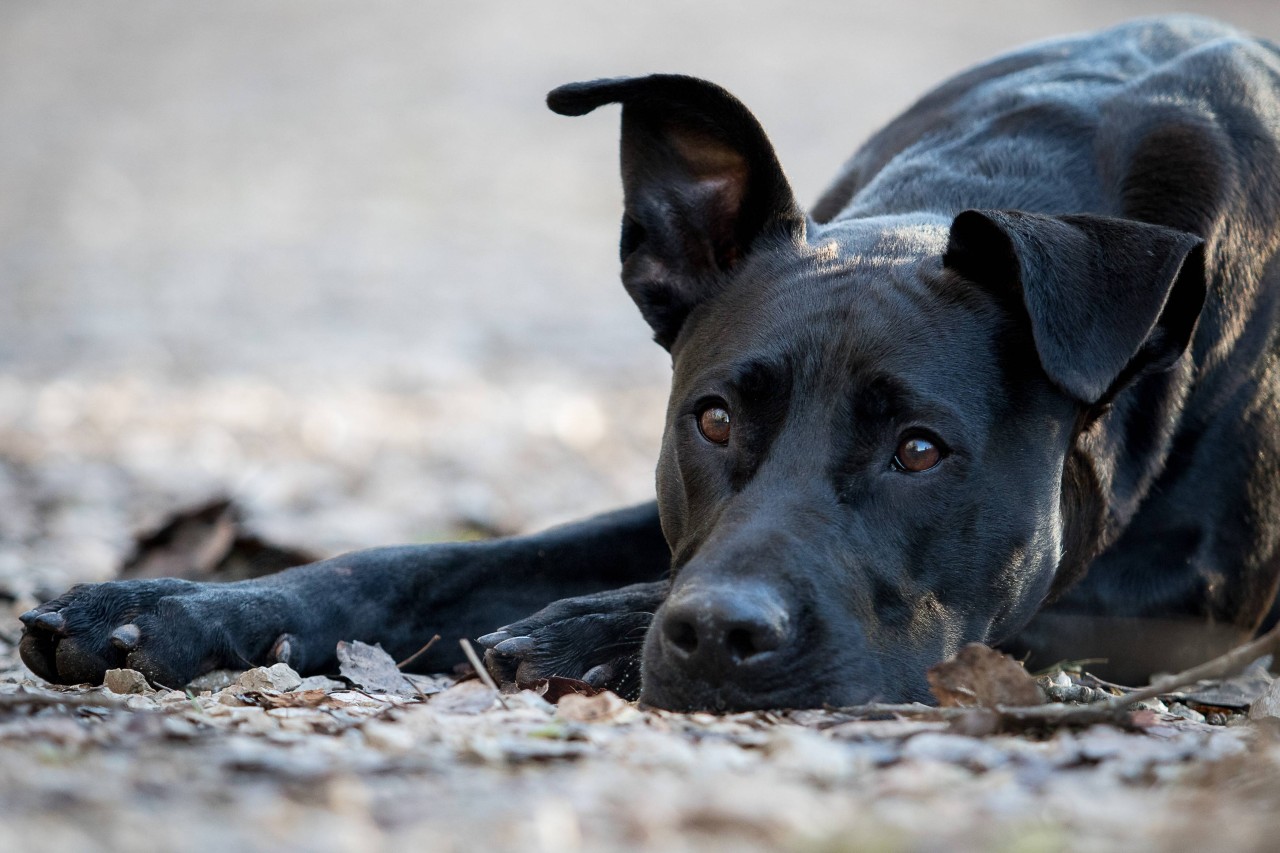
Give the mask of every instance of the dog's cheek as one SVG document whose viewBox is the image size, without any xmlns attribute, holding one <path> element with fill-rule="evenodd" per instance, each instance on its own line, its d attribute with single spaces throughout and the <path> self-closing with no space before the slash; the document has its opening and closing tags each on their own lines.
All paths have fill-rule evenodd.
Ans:
<svg viewBox="0 0 1280 853">
<path fill-rule="evenodd" d="M 656 487 L 660 521 L 665 538 L 674 553 L 685 537 L 685 521 L 688 517 L 689 509 L 687 498 L 676 455 L 669 446 L 670 437 L 664 443 L 660 456 L 656 472 Z"/>
<path fill-rule="evenodd" d="M 665 537 L 678 562 L 686 560 L 696 551 L 699 542 L 714 525 L 729 494 L 724 448 L 708 448 L 695 446 L 698 440 L 683 434 L 673 434 L 673 427 L 669 427 L 660 457 L 656 475 L 656 483 L 660 517 Z"/>
</svg>

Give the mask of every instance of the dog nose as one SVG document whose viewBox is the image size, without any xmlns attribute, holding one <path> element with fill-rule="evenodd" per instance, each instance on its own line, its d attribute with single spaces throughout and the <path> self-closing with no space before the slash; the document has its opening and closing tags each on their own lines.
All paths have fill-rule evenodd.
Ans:
<svg viewBox="0 0 1280 853">
<path fill-rule="evenodd" d="M 668 657 L 690 675 L 713 681 L 722 679 L 736 669 L 764 662 L 771 654 L 784 646 L 789 636 L 790 622 L 780 597 L 763 586 L 735 586 L 679 592 L 668 601 L 663 613 L 660 634 Z"/>
</svg>

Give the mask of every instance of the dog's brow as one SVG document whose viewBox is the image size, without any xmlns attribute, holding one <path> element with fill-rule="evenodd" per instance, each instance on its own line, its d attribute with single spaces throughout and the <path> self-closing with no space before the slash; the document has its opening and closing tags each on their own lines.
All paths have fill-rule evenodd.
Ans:
<svg viewBox="0 0 1280 853">
<path fill-rule="evenodd" d="M 770 358 L 753 358 L 735 367 L 731 373 L 730 381 L 743 401 L 751 405 L 776 396 L 787 386 L 786 380 L 790 372 L 788 365 L 783 360 Z"/>
<path fill-rule="evenodd" d="M 878 374 L 865 383 L 859 383 L 854 387 L 851 401 L 855 417 L 860 420 L 884 420 L 893 418 L 907 408 L 912 396 L 900 381 L 895 377 L 883 374 Z"/>
<path fill-rule="evenodd" d="M 963 420 L 962 415 L 947 402 L 931 395 L 918 392 L 899 377 L 887 374 L 877 374 L 864 383 L 860 383 L 853 388 L 850 399 L 855 419 L 862 421 L 877 421 L 882 422 L 904 417 L 908 413 L 917 417 L 925 417 L 937 423 L 938 428 L 956 430 Z"/>
</svg>

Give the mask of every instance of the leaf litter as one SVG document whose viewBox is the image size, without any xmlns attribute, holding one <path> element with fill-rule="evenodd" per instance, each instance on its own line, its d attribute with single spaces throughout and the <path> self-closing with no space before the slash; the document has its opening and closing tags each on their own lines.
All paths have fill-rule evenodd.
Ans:
<svg viewBox="0 0 1280 853">
<path fill-rule="evenodd" d="M 7 647 L 0 691 L 0 748 L 6 752 L 3 774 L 53 798 L 12 818 L 0 832 L 0 842 L 53 821 L 52 804 L 71 794 L 77 804 L 56 834 L 65 838 L 121 840 L 137 810 L 159 808 L 190 816 L 198 799 L 209 797 L 237 822 L 194 818 L 207 832 L 191 849 L 211 849 L 235 841 L 255 850 L 269 833 L 285 832 L 291 845 L 340 848 L 315 828 L 340 823 L 390 843 L 430 843 L 434 849 L 510 848 L 548 821 L 571 822 L 582 849 L 765 849 L 779 845 L 843 850 L 850 839 L 872 839 L 891 849 L 927 849 L 942 842 L 962 850 L 1050 837 L 1054 849 L 1108 849 L 1157 841 L 1169 849 L 1188 849 L 1174 830 L 1186 826 L 1177 804 L 1213 798 L 1201 781 L 1215 765 L 1240 766 L 1241 779 L 1280 763 L 1275 735 L 1237 713 L 1230 726 L 1200 724 L 1169 713 L 1130 711 L 1110 724 L 1049 717 L 1037 728 L 977 735 L 956 730 L 967 715 L 1047 708 L 1036 680 L 999 652 L 971 646 L 932 673 L 940 704 L 712 715 L 679 714 L 640 707 L 611 693 L 505 687 L 503 697 L 479 679 L 430 678 L 431 692 L 403 689 L 394 661 L 377 647 L 351 643 L 345 649 L 341 675 L 355 687 L 330 679 L 303 679 L 283 664 L 249 670 L 218 690 L 154 691 L 129 670 L 115 671 L 104 688 L 67 688 L 38 685 L 21 670 Z M 1272 827 L 1254 801 L 1276 799 L 1270 789 L 1214 799 L 1215 812 L 1251 814 L 1222 830 L 1246 849 Z M 1195 692 L 1165 694 L 1166 708 L 1211 687 L 1201 683 Z M 158 849 L 170 835 L 160 831 L 140 847 Z M 1256 666 L 1247 671 L 1251 684 L 1267 676 Z"/>
<path fill-rule="evenodd" d="M 1269 634 L 1229 657 L 1139 690 L 1108 684 L 1073 664 L 1034 677 L 1015 661 L 985 646 L 969 645 L 928 673 L 938 705 L 887 705 L 718 715 L 651 710 L 569 677 L 499 687 L 481 678 L 408 674 L 380 647 L 355 641 L 339 644 L 337 677 L 302 677 L 284 664 L 203 676 L 182 691 L 155 690 L 132 670 L 111 670 L 102 688 L 41 685 L 18 664 L 11 635 L 0 639 L 0 793 L 22 790 L 23 809 L 5 808 L 0 843 L 9 849 L 37 830 L 79 847 L 220 849 L 230 843 L 256 850 L 275 838 L 297 848 L 363 849 L 361 839 L 442 849 L 511 848 L 565 837 L 582 849 L 762 849 L 802 846 L 812 849 L 990 849 L 1107 849 L 1156 843 L 1173 851 L 1204 842 L 1200 825 L 1187 826 L 1188 803 L 1226 820 L 1215 839 L 1242 849 L 1263 845 L 1275 828 L 1273 787 L 1249 783 L 1280 770 L 1280 688 L 1267 670 L 1275 637 Z M 143 838 L 133 828 L 158 809 L 169 816 Z M 207 533 L 236 513 L 196 511 Z M 184 541 L 210 561 L 209 536 L 186 533 Z M 199 840 L 174 834 L 182 819 L 200 828 Z M 172 545 L 165 559 L 195 564 Z"/>
</svg>

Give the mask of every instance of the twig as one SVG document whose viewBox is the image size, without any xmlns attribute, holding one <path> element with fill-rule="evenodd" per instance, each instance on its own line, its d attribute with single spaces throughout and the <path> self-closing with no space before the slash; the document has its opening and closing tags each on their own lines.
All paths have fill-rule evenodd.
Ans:
<svg viewBox="0 0 1280 853">
<path fill-rule="evenodd" d="M 968 707 L 934 707 L 921 704 L 872 704 L 830 709 L 835 713 L 854 719 L 882 715 L 949 721 L 976 714 L 991 714 L 1002 727 L 1024 728 L 1040 726 L 1079 725 L 1119 721 L 1133 704 L 1176 691 L 1204 680 L 1225 678 L 1236 674 L 1260 657 L 1280 651 L 1280 625 L 1261 636 L 1195 667 L 1158 678 L 1146 687 L 1086 705 L 1052 703 L 1035 706 L 1014 706 L 998 705 L 994 708 Z"/>
<path fill-rule="evenodd" d="M 505 710 L 510 710 L 497 685 L 480 659 L 468 640 L 464 638 L 459 641 L 464 653 L 473 667 L 481 681 L 488 687 L 495 691 L 499 702 Z"/>
<path fill-rule="evenodd" d="M 1036 677 L 1045 676 L 1057 672 L 1084 672 L 1083 667 L 1088 664 L 1097 663 L 1107 663 L 1109 658 L 1082 658 L 1084 659 L 1066 660 L 1061 660 L 1038 671 L 1029 673 Z"/>
<path fill-rule="evenodd" d="M 396 664 L 397 668 L 402 670 L 411 663 L 430 649 L 436 642 L 440 640 L 440 635 L 436 634 L 423 646 L 417 651 L 407 658 Z"/>
<path fill-rule="evenodd" d="M 867 717 L 889 716 L 919 720 L 948 722 L 972 717 L 976 714 L 991 714 L 1002 722 L 1029 725 L 1042 721 L 1048 723 L 1053 722 L 1064 713 L 1071 714 L 1080 710 L 1092 711 L 1093 705 L 1079 706 L 1056 703 L 1037 706 L 1011 706 L 999 705 L 994 708 L 979 706 L 931 706 L 920 703 L 901 704 L 889 703 L 872 703 L 862 705 L 829 709 L 837 718 L 835 724 L 863 719 Z"/>
<path fill-rule="evenodd" d="M 1158 678 L 1149 685 L 1126 695 L 1113 698 L 1097 704 L 1109 705 L 1117 709 L 1122 709 L 1134 703 L 1176 691 L 1203 680 L 1228 677 L 1237 674 L 1255 660 L 1267 654 L 1274 654 L 1280 646 L 1280 624 L 1261 636 L 1195 667 Z"/>
</svg>

